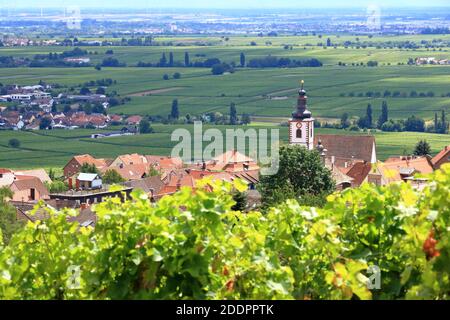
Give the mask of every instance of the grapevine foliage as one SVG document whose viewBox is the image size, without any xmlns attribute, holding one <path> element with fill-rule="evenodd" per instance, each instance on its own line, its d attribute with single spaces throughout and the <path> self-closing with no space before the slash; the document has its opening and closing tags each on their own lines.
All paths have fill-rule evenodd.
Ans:
<svg viewBox="0 0 450 320">
<path fill-rule="evenodd" d="M 368 185 L 331 195 L 323 209 L 302 207 L 293 199 L 264 213 L 257 212 L 243 213 L 233 210 L 233 188 L 242 191 L 246 187 L 238 181 L 233 185 L 223 182 L 202 181 L 194 192 L 187 188 L 154 204 L 141 192 L 134 192 L 130 201 L 122 203 L 117 199 L 111 199 L 94 207 L 99 219 L 95 229 L 80 227 L 77 223 L 68 221 L 67 217 L 75 214 L 73 210 L 50 211 L 51 218 L 44 221 L 30 222 L 5 245 L 0 244 L 0 298 L 5 299 L 406 299 L 448 299 L 450 290 L 450 165 L 433 174 L 430 185 L 421 191 L 414 190 L 409 184 L 395 184 L 384 187 Z M 369 267 L 375 265 L 381 269 L 381 285 L 379 290 L 370 290 L 367 285 Z"/>
</svg>

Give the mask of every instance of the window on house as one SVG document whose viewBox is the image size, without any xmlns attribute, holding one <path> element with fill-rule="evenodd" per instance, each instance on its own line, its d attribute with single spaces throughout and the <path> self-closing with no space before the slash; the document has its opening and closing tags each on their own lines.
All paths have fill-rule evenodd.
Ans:
<svg viewBox="0 0 450 320">
<path fill-rule="evenodd" d="M 302 138 L 302 130 L 301 129 L 297 129 L 296 134 L 296 138 Z"/>
<path fill-rule="evenodd" d="M 30 199 L 32 200 L 36 200 L 36 196 L 35 192 L 36 193 L 34 188 L 31 188 L 30 191 Z"/>
<path fill-rule="evenodd" d="M 0 174 L 0 179 L 3 178 L 3 174 Z"/>
</svg>

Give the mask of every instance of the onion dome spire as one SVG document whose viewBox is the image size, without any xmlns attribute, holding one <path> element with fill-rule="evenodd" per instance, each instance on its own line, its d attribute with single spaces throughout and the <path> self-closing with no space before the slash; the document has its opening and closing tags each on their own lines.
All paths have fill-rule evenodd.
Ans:
<svg viewBox="0 0 450 320">
<path fill-rule="evenodd" d="M 299 95 L 297 101 L 297 105 L 296 109 L 292 114 L 293 119 L 302 119 L 311 118 L 312 114 L 311 113 L 307 108 L 307 100 L 308 98 L 306 94 L 306 90 L 304 88 L 304 80 L 301 80 L 300 85 L 301 83 L 301 87 L 299 91 Z"/>
</svg>

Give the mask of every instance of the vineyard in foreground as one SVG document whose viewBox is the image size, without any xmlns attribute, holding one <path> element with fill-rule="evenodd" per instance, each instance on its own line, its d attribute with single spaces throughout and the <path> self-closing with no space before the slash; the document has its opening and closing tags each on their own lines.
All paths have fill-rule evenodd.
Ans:
<svg viewBox="0 0 450 320">
<path fill-rule="evenodd" d="M 259 212 L 243 213 L 230 210 L 234 203 L 231 196 L 232 185 L 218 182 L 213 184 L 214 192 L 206 192 L 204 187 L 212 182 L 203 181 L 194 194 L 186 189 L 155 204 L 151 204 L 146 195 L 138 192 L 133 194 L 133 199 L 123 204 L 113 198 L 95 208 L 99 218 L 95 229 L 81 228 L 75 223 L 66 222 L 72 211 L 52 212 L 49 220 L 28 224 L 20 233 L 16 234 L 8 245 L 0 249 L 0 298 L 9 299 L 446 299 L 450 297 L 450 166 L 446 166 L 435 172 L 429 187 L 419 193 L 406 184 L 396 184 L 385 187 L 367 185 L 330 196 L 325 207 L 321 209 L 300 207 L 294 199 L 263 214 Z M 374 265 L 381 269 L 381 285 L 379 290 L 369 290 L 367 284 L 368 268 Z M 241 183 L 236 183 L 233 188 L 242 189 Z"/>
</svg>

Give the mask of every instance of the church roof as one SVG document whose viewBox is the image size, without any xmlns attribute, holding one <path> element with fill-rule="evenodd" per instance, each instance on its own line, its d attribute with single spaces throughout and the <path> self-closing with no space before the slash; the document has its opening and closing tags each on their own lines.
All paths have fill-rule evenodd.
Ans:
<svg viewBox="0 0 450 320">
<path fill-rule="evenodd" d="M 319 139 L 327 150 L 326 154 L 328 158 L 333 156 L 338 159 L 347 160 L 362 160 L 371 163 L 373 158 L 373 151 L 375 143 L 375 137 L 367 135 L 362 136 L 358 135 L 317 135 L 314 139 L 314 145 L 318 145 Z"/>
</svg>

